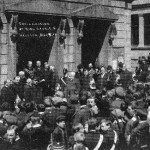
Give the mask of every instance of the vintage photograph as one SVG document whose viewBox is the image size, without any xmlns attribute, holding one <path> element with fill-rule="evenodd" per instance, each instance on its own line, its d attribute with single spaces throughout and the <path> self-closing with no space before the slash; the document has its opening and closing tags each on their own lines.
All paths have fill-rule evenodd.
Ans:
<svg viewBox="0 0 150 150">
<path fill-rule="evenodd" d="M 150 150 L 150 0 L 0 0 L 0 150 Z"/>
</svg>

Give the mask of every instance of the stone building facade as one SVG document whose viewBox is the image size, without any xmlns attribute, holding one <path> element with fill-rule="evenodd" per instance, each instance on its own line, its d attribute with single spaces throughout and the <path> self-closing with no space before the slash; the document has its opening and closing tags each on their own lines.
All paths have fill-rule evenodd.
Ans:
<svg viewBox="0 0 150 150">
<path fill-rule="evenodd" d="M 59 22 L 55 32 L 55 36 L 48 52 L 48 60 L 41 60 L 44 61 L 48 61 L 49 65 L 54 65 L 58 71 L 61 76 L 62 72 L 62 68 L 66 68 L 70 71 L 76 71 L 76 68 L 79 63 L 83 63 L 86 65 L 90 62 L 100 65 L 111 65 L 115 68 L 119 60 L 120 61 L 124 62 L 127 68 L 131 71 L 131 51 L 133 55 L 134 55 L 131 49 L 131 0 L 29 0 L 0 0 L 0 15 L 3 27 L 0 33 L 0 88 L 6 79 L 13 79 L 17 72 L 17 64 L 22 64 L 26 62 L 27 60 L 26 56 L 30 56 L 29 53 L 22 58 L 22 54 L 26 52 L 20 51 L 18 55 L 19 43 L 17 40 L 13 42 L 11 36 L 20 32 L 21 28 L 14 32 L 12 25 L 13 16 L 17 16 L 19 21 L 17 23 L 24 26 L 23 20 L 24 21 L 25 15 L 27 19 L 32 15 L 33 20 L 37 20 L 36 18 L 40 16 L 41 20 L 43 26 L 44 24 L 43 17 L 50 18 L 58 18 Z M 27 25 L 35 25 L 35 22 L 29 23 L 28 21 Z M 49 36 L 49 34 L 41 35 L 42 36 Z M 64 37 L 63 31 L 65 31 L 65 39 Z M 37 36 L 35 35 L 29 34 L 29 36 Z M 62 41 L 60 41 L 60 35 L 63 40 Z M 27 45 L 25 45 L 24 48 L 25 49 Z M 18 63 L 18 57 L 20 58 Z"/>
<path fill-rule="evenodd" d="M 142 56 L 145 56 L 146 59 L 150 52 L 150 20 L 150 1 L 148 0 L 140 1 L 142 0 L 135 0 L 132 4 L 132 8 L 131 17 L 132 17 L 131 21 L 132 21 L 131 25 L 132 29 L 131 34 L 132 32 L 131 45 L 131 66 L 133 69 L 137 66 L 138 58 Z"/>
</svg>

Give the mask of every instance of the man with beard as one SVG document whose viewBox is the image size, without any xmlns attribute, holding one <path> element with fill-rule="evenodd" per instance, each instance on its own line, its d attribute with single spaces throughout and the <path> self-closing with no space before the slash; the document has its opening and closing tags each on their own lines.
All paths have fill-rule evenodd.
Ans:
<svg viewBox="0 0 150 150">
<path fill-rule="evenodd" d="M 19 128 L 15 125 L 10 125 L 12 126 L 8 127 L 7 132 L 5 136 L 5 139 L 2 141 L 1 146 L 1 150 L 24 150 L 28 149 L 28 147 L 27 149 L 28 145 L 25 145 L 25 144 L 20 138 L 17 132 L 17 128 Z"/>
<path fill-rule="evenodd" d="M 35 70 L 32 65 L 32 61 L 28 61 L 27 67 L 24 69 L 26 79 L 27 78 L 29 78 L 33 79 L 34 77 L 34 72 Z"/>
</svg>

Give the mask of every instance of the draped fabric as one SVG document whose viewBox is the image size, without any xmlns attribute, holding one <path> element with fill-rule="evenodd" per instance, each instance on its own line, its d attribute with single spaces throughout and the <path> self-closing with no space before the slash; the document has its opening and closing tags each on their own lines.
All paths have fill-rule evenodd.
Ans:
<svg viewBox="0 0 150 150">
<path fill-rule="evenodd" d="M 1 17 L 0 19 L 0 30 L 4 29 L 3 28 L 3 23 Z"/>
<path fill-rule="evenodd" d="M 117 30 L 115 24 L 116 23 L 111 23 L 110 35 L 112 36 L 116 36 L 117 34 Z"/>
<path fill-rule="evenodd" d="M 28 60 L 33 61 L 33 66 L 37 60 L 41 61 L 42 63 L 47 62 L 48 62 L 52 47 L 54 42 L 55 36 L 56 33 L 60 22 L 60 18 L 58 17 L 46 16 L 38 15 L 24 14 L 20 14 L 19 17 L 18 27 L 18 31 L 19 37 L 17 41 L 17 48 L 18 56 L 17 70 L 19 71 L 25 68 Z"/>
</svg>

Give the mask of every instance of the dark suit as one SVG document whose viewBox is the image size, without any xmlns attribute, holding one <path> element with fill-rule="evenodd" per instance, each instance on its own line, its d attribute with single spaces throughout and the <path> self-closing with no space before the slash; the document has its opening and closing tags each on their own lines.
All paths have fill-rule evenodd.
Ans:
<svg viewBox="0 0 150 150">
<path fill-rule="evenodd" d="M 97 76 L 96 84 L 96 88 L 102 90 L 103 90 L 104 86 L 105 88 L 107 84 L 108 75 L 105 73 L 103 77 L 100 75 Z"/>
<path fill-rule="evenodd" d="M 90 131 L 86 134 L 85 135 L 85 146 L 88 147 L 89 150 L 93 150 L 96 146 L 98 143 L 100 137 L 100 133 L 92 131 Z"/>
<path fill-rule="evenodd" d="M 1 102 L 0 103 L 7 102 L 11 104 L 11 105 L 15 105 L 14 104 L 16 97 L 16 96 L 11 87 L 2 86 L 4 87 L 1 89 Z"/>
<path fill-rule="evenodd" d="M 56 70 L 52 71 L 51 69 L 50 74 L 51 78 L 50 79 L 50 93 L 51 95 L 49 96 L 53 96 L 55 93 L 56 84 L 59 83 L 59 78 L 58 74 Z"/>
<path fill-rule="evenodd" d="M 81 90 L 89 90 L 90 88 L 90 76 L 83 76 L 80 81 L 81 86 Z"/>
<path fill-rule="evenodd" d="M 51 77 L 51 73 L 49 69 L 46 70 L 45 68 L 43 72 L 43 77 L 45 80 L 45 82 L 43 82 L 43 88 L 44 96 L 49 96 L 50 94 L 50 82 L 52 75 Z"/>
<path fill-rule="evenodd" d="M 123 71 L 125 70 L 121 70 L 120 73 L 120 83 L 121 83 L 123 88 L 126 89 L 130 82 L 131 82 L 132 78 L 132 73 L 129 71 L 127 70 Z"/>
<path fill-rule="evenodd" d="M 87 107 L 89 106 L 84 105 L 82 106 L 80 106 L 80 108 L 75 114 L 74 125 L 78 124 L 79 123 L 83 124 L 84 126 L 85 124 L 88 120 L 89 118 L 93 117 L 93 112 Z"/>
<path fill-rule="evenodd" d="M 44 78 L 43 75 L 43 69 L 40 67 L 36 67 L 34 73 L 34 79 L 37 81 L 39 81 L 43 79 Z"/>
<path fill-rule="evenodd" d="M 31 68 L 28 67 L 24 69 L 25 74 L 26 78 L 30 78 L 33 79 L 34 78 L 34 74 L 35 70 L 32 66 Z"/>
<path fill-rule="evenodd" d="M 18 82 L 20 83 L 13 83 L 12 88 L 16 96 L 18 95 L 22 100 L 24 97 L 24 89 L 22 83 Z"/>
</svg>

